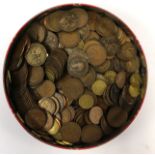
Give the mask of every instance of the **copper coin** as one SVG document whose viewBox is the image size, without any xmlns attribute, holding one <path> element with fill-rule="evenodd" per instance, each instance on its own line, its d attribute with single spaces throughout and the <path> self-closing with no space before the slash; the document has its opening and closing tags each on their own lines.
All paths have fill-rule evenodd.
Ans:
<svg viewBox="0 0 155 155">
<path fill-rule="evenodd" d="M 63 123 L 70 122 L 71 118 L 71 113 L 69 109 L 67 108 L 66 108 L 62 111 L 61 116 L 62 114 L 62 121 Z"/>
<path fill-rule="evenodd" d="M 101 118 L 103 114 L 103 113 L 102 109 L 98 106 L 95 106 L 91 108 L 89 112 L 89 117 L 90 121 L 94 124 L 99 124 Z"/>
<path fill-rule="evenodd" d="M 58 48 L 58 38 L 56 34 L 50 31 L 47 31 L 47 33 L 46 37 L 44 41 L 45 45 L 51 49 L 52 50 Z"/>
<path fill-rule="evenodd" d="M 87 143 L 94 143 L 98 141 L 102 138 L 103 133 L 100 127 L 96 125 L 90 124 L 92 125 L 87 125 L 82 128 L 81 139 L 82 142 Z"/>
<path fill-rule="evenodd" d="M 42 84 L 37 87 L 36 90 L 37 94 L 41 97 L 48 97 L 52 96 L 55 92 L 55 88 L 56 90 L 55 85 L 52 81 L 48 80 L 45 80 Z"/>
<path fill-rule="evenodd" d="M 123 71 L 119 72 L 116 76 L 116 80 L 115 78 L 116 85 L 120 88 L 124 88 L 123 87 L 126 81 L 126 73 Z"/>
<path fill-rule="evenodd" d="M 44 75 L 44 71 L 42 67 L 38 66 L 39 67 L 32 67 L 29 71 L 29 77 L 28 81 L 29 85 L 33 87 L 34 86 L 38 85 L 39 84 L 43 81 Z"/>
<path fill-rule="evenodd" d="M 71 32 L 75 30 L 78 26 L 78 22 L 79 23 L 77 15 L 73 12 L 69 11 L 67 11 L 63 13 L 59 21 L 60 29 L 67 32 Z"/>
<path fill-rule="evenodd" d="M 60 131 L 62 135 L 62 139 L 71 143 L 76 143 L 80 141 L 81 132 L 81 128 L 80 127 L 77 123 L 73 122 L 67 122 L 69 123 L 65 123 L 62 127 Z"/>
<path fill-rule="evenodd" d="M 42 24 L 38 23 L 33 23 L 28 30 L 28 33 L 31 39 L 34 41 L 42 42 L 45 38 L 46 34 L 46 30 L 44 26 Z"/>
<path fill-rule="evenodd" d="M 25 121 L 27 125 L 33 129 L 39 129 L 43 128 L 47 120 L 47 118 L 46 113 L 42 110 L 38 108 L 35 108 L 31 109 L 26 113 L 25 117 Z"/>
<path fill-rule="evenodd" d="M 124 110 L 121 108 L 117 106 L 113 106 L 115 107 L 111 107 L 107 115 L 107 120 L 110 126 L 114 127 L 118 128 L 116 127 L 121 127 L 126 122 L 128 117 L 128 113 Z"/>
<path fill-rule="evenodd" d="M 44 127 L 44 128 L 47 132 L 53 125 L 54 121 L 52 116 L 48 111 L 47 113 L 47 119 L 46 123 Z"/>
</svg>

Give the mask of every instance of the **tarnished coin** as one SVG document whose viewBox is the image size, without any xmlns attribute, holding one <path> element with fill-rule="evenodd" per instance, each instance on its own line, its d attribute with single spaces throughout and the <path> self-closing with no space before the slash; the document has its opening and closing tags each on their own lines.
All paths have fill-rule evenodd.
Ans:
<svg viewBox="0 0 155 155">
<path fill-rule="evenodd" d="M 54 135 L 58 133 L 61 127 L 61 123 L 60 123 L 59 119 L 55 118 L 54 121 L 52 128 L 51 127 L 48 131 L 49 134 L 53 136 Z"/>
<path fill-rule="evenodd" d="M 100 121 L 100 123 L 101 129 L 102 129 L 104 134 L 109 135 L 111 133 L 112 133 L 113 130 L 112 129 L 108 124 L 104 116 L 105 115 L 103 115 Z"/>
<path fill-rule="evenodd" d="M 95 31 L 93 30 L 97 30 L 96 29 L 97 22 L 100 17 L 99 14 L 98 14 L 94 11 L 88 11 L 88 21 L 89 29 Z"/>
<path fill-rule="evenodd" d="M 63 91 L 65 96 L 70 99 L 75 99 L 75 100 L 79 98 L 79 96 L 83 93 L 84 89 L 84 87 L 80 80 L 76 78 L 72 78 L 71 76 L 67 76 L 63 78 L 58 82 L 58 89 L 62 90 Z"/>
<path fill-rule="evenodd" d="M 110 60 L 106 60 L 104 63 L 98 66 L 95 66 L 95 70 L 100 73 L 104 73 L 106 71 L 110 68 L 111 64 Z"/>
<path fill-rule="evenodd" d="M 85 94 L 83 94 L 79 99 L 79 104 L 81 108 L 86 109 L 90 109 L 94 104 L 94 99 L 91 95 Z"/>
<path fill-rule="evenodd" d="M 65 11 L 56 11 L 52 13 L 46 16 L 45 16 L 44 20 L 44 24 L 47 29 L 54 32 L 59 32 L 60 30 L 60 26 L 59 22 L 64 12 Z"/>
<path fill-rule="evenodd" d="M 86 40 L 84 45 L 84 49 L 86 52 L 88 48 L 94 45 L 98 45 L 99 47 L 101 45 L 99 41 L 95 39 L 91 39 L 93 40 Z"/>
<path fill-rule="evenodd" d="M 88 64 L 88 60 L 86 54 L 81 52 L 75 52 L 69 56 L 67 64 L 67 69 L 69 74 L 75 77 L 79 77 L 83 76 L 87 73 L 89 68 Z"/>
<path fill-rule="evenodd" d="M 71 143 L 76 143 L 80 141 L 81 132 L 81 128 L 80 127 L 77 123 L 73 122 L 67 122 L 69 123 L 65 123 L 62 127 L 60 131 L 62 135 L 62 139 Z"/>
<path fill-rule="evenodd" d="M 62 111 L 61 116 L 62 114 L 62 122 L 64 123 L 72 121 L 71 120 L 71 113 L 69 109 L 67 108 L 66 108 Z"/>
<path fill-rule="evenodd" d="M 116 85 L 120 88 L 124 88 L 123 87 L 126 81 L 126 73 L 124 71 L 120 71 L 122 72 L 117 73 L 115 80 Z"/>
<path fill-rule="evenodd" d="M 11 63 L 9 67 L 9 68 L 11 71 L 15 71 L 16 69 L 20 68 L 21 65 L 23 60 L 23 56 L 25 52 L 29 49 L 30 45 L 30 40 L 28 36 L 26 34 L 24 37 L 20 39 L 16 47 L 15 48 L 14 52 L 11 59 L 12 59 Z"/>
<path fill-rule="evenodd" d="M 47 120 L 47 118 L 46 113 L 42 110 L 38 108 L 35 108 L 31 109 L 26 113 L 25 117 L 25 121 L 27 125 L 33 129 L 39 129 L 43 128 Z"/>
<path fill-rule="evenodd" d="M 33 23 L 28 30 L 28 34 L 33 41 L 35 41 L 42 42 L 45 38 L 46 34 L 46 30 L 44 26 L 42 24 L 38 23 Z"/>
<path fill-rule="evenodd" d="M 88 60 L 91 65 L 96 66 L 101 65 L 106 59 L 106 55 L 107 57 L 106 51 L 104 47 L 100 45 L 93 45 L 89 47 L 86 51 L 86 52 L 88 56 Z"/>
<path fill-rule="evenodd" d="M 121 108 L 117 106 L 112 106 L 114 107 L 111 107 L 107 115 L 107 120 L 110 126 L 118 128 L 116 127 L 118 127 L 122 126 L 126 121 L 128 117 L 128 113 L 124 110 Z"/>
<path fill-rule="evenodd" d="M 94 93 L 95 94 L 99 96 L 101 96 L 105 90 L 107 86 L 107 84 L 102 80 L 97 80 L 92 84 L 91 88 Z"/>
<path fill-rule="evenodd" d="M 56 90 L 55 85 L 52 81 L 48 80 L 44 80 L 46 81 L 42 81 L 44 82 L 35 89 L 35 90 L 37 94 L 41 97 L 48 97 L 52 96 L 55 92 L 55 88 Z"/>
<path fill-rule="evenodd" d="M 25 56 L 27 63 L 32 66 L 42 66 L 40 65 L 44 64 L 45 61 L 47 56 L 47 52 L 45 48 L 42 44 L 38 43 L 32 43 L 30 47 Z"/>
<path fill-rule="evenodd" d="M 55 110 L 54 115 L 60 120 L 61 120 L 61 116 L 59 115 L 60 107 L 60 103 L 58 99 L 53 96 L 49 97 L 54 101 L 56 106 L 54 107 L 56 107 Z"/>
<path fill-rule="evenodd" d="M 52 50 L 58 48 L 58 38 L 56 34 L 50 31 L 47 31 L 47 34 L 45 39 L 44 42 L 45 45 Z"/>
<path fill-rule="evenodd" d="M 125 67 L 126 71 L 130 73 L 131 73 L 135 72 L 139 70 L 140 64 L 139 59 L 136 57 L 126 62 Z"/>
<path fill-rule="evenodd" d="M 67 32 L 71 32 L 75 30 L 76 29 L 77 29 L 79 21 L 78 22 L 78 17 L 77 16 L 74 12 L 70 11 L 67 11 L 63 13 L 59 21 L 60 29 Z"/>
<path fill-rule="evenodd" d="M 103 113 L 102 109 L 98 106 L 95 106 L 91 108 L 89 112 L 89 117 L 90 121 L 94 124 L 99 124 L 101 118 L 103 114 Z"/>
<path fill-rule="evenodd" d="M 121 28 L 118 28 L 117 35 L 117 37 L 121 45 L 125 44 L 126 42 L 130 42 L 130 39 L 126 34 Z"/>
<path fill-rule="evenodd" d="M 11 73 L 12 83 L 12 84 L 15 89 L 24 88 L 25 88 L 27 83 L 26 80 L 27 82 L 28 72 L 28 68 L 26 63 L 24 62 L 23 62 L 20 68 L 17 70 Z"/>
<path fill-rule="evenodd" d="M 110 59 L 114 57 L 116 53 L 120 52 L 120 46 L 118 41 L 116 37 L 114 36 L 109 36 L 111 37 L 107 36 L 109 37 L 103 37 L 101 40 L 102 43 L 106 49 L 107 53 L 107 58 Z"/>
<path fill-rule="evenodd" d="M 79 28 L 85 26 L 87 24 L 88 20 L 88 16 L 87 12 L 83 9 L 79 8 L 74 8 L 70 11 L 74 13 L 75 13 L 78 19 L 78 26 Z"/>
<path fill-rule="evenodd" d="M 136 55 L 136 49 L 132 43 L 128 42 L 126 42 L 126 43 L 122 45 L 121 50 L 122 51 L 118 52 L 117 56 L 121 59 L 126 61 L 129 60 L 133 59 Z"/>
<path fill-rule="evenodd" d="M 87 73 L 88 74 L 84 74 L 86 75 L 80 77 L 80 79 L 83 83 L 85 87 L 90 87 L 92 85 L 96 78 L 96 74 L 95 70 L 91 67 L 90 67 Z"/>
<path fill-rule="evenodd" d="M 44 128 L 45 131 L 47 131 L 51 128 L 52 128 L 54 121 L 52 116 L 48 111 L 47 113 L 47 119 L 46 123 L 43 128 Z"/>
<path fill-rule="evenodd" d="M 100 127 L 96 125 L 90 124 L 92 125 L 87 125 L 82 128 L 81 137 L 81 141 L 85 143 L 94 143 L 98 141 L 102 138 L 103 133 Z"/>
<path fill-rule="evenodd" d="M 53 66 L 48 64 L 48 65 L 45 66 L 45 72 L 47 79 L 52 81 L 53 83 L 57 77 L 58 79 L 58 72 L 54 66 L 53 68 Z"/>
<path fill-rule="evenodd" d="M 90 33 L 89 26 L 87 25 L 83 27 L 78 30 L 79 33 L 82 40 L 86 40 L 88 37 Z"/>
<path fill-rule="evenodd" d="M 56 110 L 56 105 L 55 101 L 50 98 L 46 97 L 47 98 L 42 98 L 41 101 L 40 99 L 38 103 L 40 107 L 41 108 L 47 111 L 51 114 L 55 114 L 54 113 Z"/>
<path fill-rule="evenodd" d="M 44 75 L 44 71 L 42 67 L 40 66 L 36 67 L 32 67 L 29 71 L 29 76 L 28 81 L 29 85 L 33 87 L 34 86 L 38 85 L 39 84 L 43 81 Z"/>
<path fill-rule="evenodd" d="M 61 44 L 62 44 L 64 48 L 72 48 L 76 46 L 77 46 L 80 41 L 80 34 L 76 31 L 72 31 L 74 32 L 60 32 L 59 35 L 59 40 Z"/>
<path fill-rule="evenodd" d="M 129 93 L 131 96 L 131 97 L 135 98 L 139 96 L 140 95 L 140 91 L 139 87 L 136 87 L 132 85 L 130 85 L 129 88 Z"/>
<path fill-rule="evenodd" d="M 100 36 L 94 31 L 90 31 L 89 33 L 89 37 L 88 35 L 87 40 L 95 40 L 93 39 L 98 40 L 100 39 Z"/>
</svg>

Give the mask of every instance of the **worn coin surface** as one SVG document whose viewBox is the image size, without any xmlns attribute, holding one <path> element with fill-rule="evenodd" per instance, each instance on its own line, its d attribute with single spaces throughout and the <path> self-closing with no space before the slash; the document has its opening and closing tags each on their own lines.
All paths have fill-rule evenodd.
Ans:
<svg viewBox="0 0 155 155">
<path fill-rule="evenodd" d="M 42 44 L 38 43 L 32 43 L 30 47 L 25 56 L 27 63 L 32 66 L 42 66 L 40 65 L 44 64 L 45 61 L 47 56 L 47 52 L 46 49 Z"/>
</svg>

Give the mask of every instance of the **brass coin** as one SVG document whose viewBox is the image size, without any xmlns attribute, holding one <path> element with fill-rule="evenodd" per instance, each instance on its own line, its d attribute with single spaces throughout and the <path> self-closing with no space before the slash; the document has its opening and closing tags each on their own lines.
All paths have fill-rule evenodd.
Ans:
<svg viewBox="0 0 155 155">
<path fill-rule="evenodd" d="M 48 97 L 44 98 L 41 99 L 41 101 L 40 99 L 38 103 L 40 107 L 41 108 L 47 111 L 51 114 L 55 114 L 54 113 L 56 109 L 56 103 L 54 102 L 55 101 L 50 98 L 46 98 Z"/>
<path fill-rule="evenodd" d="M 89 95 L 93 97 L 94 103 L 95 105 L 97 102 L 97 97 L 91 90 L 87 89 L 86 88 L 83 94 Z"/>
<path fill-rule="evenodd" d="M 65 11 L 58 11 L 54 12 L 46 16 L 45 16 L 44 20 L 44 24 L 47 29 L 54 32 L 59 32 L 60 31 L 60 27 L 59 22 L 64 12 Z"/>
<path fill-rule="evenodd" d="M 119 72 L 116 76 L 115 82 L 118 87 L 119 88 L 123 88 L 124 85 L 126 81 L 126 73 L 124 71 L 120 71 L 122 72 Z"/>
<path fill-rule="evenodd" d="M 65 123 L 72 121 L 71 120 L 71 113 L 69 109 L 67 108 L 66 108 L 62 111 L 61 116 L 62 114 L 62 122 Z"/>
<path fill-rule="evenodd" d="M 110 126 L 115 127 L 115 128 L 120 127 L 126 122 L 128 117 L 128 113 L 124 110 L 117 106 L 112 106 L 114 107 L 111 107 L 107 115 L 107 120 Z"/>
<path fill-rule="evenodd" d="M 116 78 L 116 72 L 112 70 L 109 70 L 104 73 L 104 77 L 105 77 L 107 82 L 110 84 L 114 83 Z"/>
<path fill-rule="evenodd" d="M 58 48 L 58 38 L 56 34 L 50 31 L 47 31 L 47 33 L 46 37 L 44 41 L 44 43 L 48 48 L 49 46 L 49 49 L 53 50 L 57 48 Z"/>
<path fill-rule="evenodd" d="M 36 67 L 32 67 L 29 71 L 29 77 L 28 81 L 29 85 L 33 87 L 34 86 L 38 85 L 39 84 L 43 81 L 44 75 L 44 71 L 42 67 L 40 66 Z"/>
<path fill-rule="evenodd" d="M 101 65 L 106 59 L 106 51 L 104 47 L 100 45 L 93 45 L 89 47 L 86 52 L 88 56 L 88 60 L 91 65 L 96 66 Z"/>
<path fill-rule="evenodd" d="M 94 93 L 95 94 L 99 96 L 101 96 L 105 90 L 107 86 L 107 84 L 102 80 L 96 80 L 92 85 L 92 87 L 91 88 Z"/>
<path fill-rule="evenodd" d="M 101 118 L 103 114 L 103 113 L 102 109 L 98 106 L 95 106 L 91 108 L 89 112 L 89 117 L 90 121 L 94 124 L 99 124 Z"/>
<path fill-rule="evenodd" d="M 79 21 L 78 22 L 78 17 L 77 16 L 74 12 L 70 11 L 67 11 L 63 13 L 59 21 L 60 29 L 66 32 L 71 32 L 75 30 L 76 29 L 77 29 Z"/>
<path fill-rule="evenodd" d="M 32 108 L 34 109 L 30 109 L 26 114 L 25 117 L 25 121 L 28 126 L 33 129 L 39 129 L 43 128 L 47 120 L 47 118 L 46 113 L 42 110 L 38 108 Z"/>
<path fill-rule="evenodd" d="M 40 65 L 44 64 L 45 61 L 47 56 L 47 52 L 45 48 L 42 44 L 38 43 L 32 43 L 30 47 L 25 56 L 27 63 L 32 66 L 42 66 Z"/>
<path fill-rule="evenodd" d="M 61 123 L 60 123 L 59 119 L 55 118 L 54 121 L 54 123 L 51 129 L 48 130 L 48 133 L 53 136 L 54 135 L 58 133 L 61 127 Z"/>
<path fill-rule="evenodd" d="M 57 77 L 58 79 L 58 72 L 54 66 L 53 68 L 53 66 L 48 64 L 48 65 L 45 66 L 45 72 L 47 79 L 52 81 L 53 83 Z"/>
<path fill-rule="evenodd" d="M 56 90 L 55 85 L 52 81 L 48 80 L 45 80 L 43 83 L 36 88 L 36 93 L 41 97 L 48 97 L 52 96 L 55 92 L 55 88 Z"/>
<path fill-rule="evenodd" d="M 88 16 L 87 12 L 83 9 L 79 8 L 74 8 L 70 11 L 74 13 L 75 13 L 78 19 L 78 26 L 79 28 L 85 26 L 87 24 L 88 20 Z"/>
<path fill-rule="evenodd" d="M 47 112 L 47 120 L 45 126 L 43 127 L 45 131 L 47 131 L 52 127 L 54 122 L 53 118 L 49 112 Z"/>
<path fill-rule="evenodd" d="M 139 96 L 140 95 L 140 91 L 139 87 L 136 87 L 132 85 L 130 85 L 129 88 L 129 93 L 131 96 L 131 97 L 135 98 Z"/>
<path fill-rule="evenodd" d="M 11 59 L 12 59 L 11 63 L 9 67 L 9 68 L 11 71 L 15 71 L 15 70 L 19 69 L 22 63 L 24 53 L 29 49 L 30 45 L 30 40 L 28 36 L 26 34 L 24 37 L 20 39 L 16 47 L 15 46 L 14 54 L 13 54 Z"/>
<path fill-rule="evenodd" d="M 90 67 L 88 71 L 88 73 L 83 76 L 80 77 L 80 79 L 83 83 L 85 87 L 90 87 L 92 85 L 96 78 L 96 73 L 92 67 Z"/>
<path fill-rule="evenodd" d="M 141 74 L 135 73 L 131 75 L 130 79 L 130 83 L 131 85 L 136 87 L 140 87 L 141 82 L 142 84 L 142 79 L 140 75 Z"/>
<path fill-rule="evenodd" d="M 28 30 L 28 34 L 33 41 L 35 41 L 42 42 L 45 38 L 46 34 L 46 30 L 44 26 L 42 24 L 38 23 L 33 23 Z"/>
<path fill-rule="evenodd" d="M 87 125 L 82 128 L 81 137 L 81 141 L 85 143 L 94 143 L 98 141 L 102 138 L 103 133 L 100 127 L 96 125 L 90 124 L 91 125 Z"/>
<path fill-rule="evenodd" d="M 59 35 L 59 40 L 61 44 L 62 44 L 64 48 L 72 48 L 76 46 L 77 46 L 80 41 L 80 34 L 76 31 L 72 31 L 74 32 L 60 32 Z"/>
<path fill-rule="evenodd" d="M 88 64 L 87 55 L 86 57 L 85 53 L 80 52 L 82 53 L 77 52 L 79 53 L 76 52 L 75 54 L 75 52 L 69 56 L 67 64 L 67 69 L 69 74 L 75 77 L 79 77 L 83 76 L 87 73 L 89 68 Z"/>
<path fill-rule="evenodd" d="M 79 99 L 79 104 L 81 108 L 86 109 L 90 109 L 94 104 L 94 100 L 92 96 L 87 94 L 83 94 Z"/>
<path fill-rule="evenodd" d="M 84 87 L 80 80 L 75 78 L 72 78 L 71 76 L 67 76 L 63 78 L 58 82 L 58 89 L 61 89 L 64 93 L 65 96 L 70 99 L 75 99 L 75 100 L 79 98 L 79 97 L 83 92 L 84 91 Z"/>
<path fill-rule="evenodd" d="M 62 127 L 60 131 L 62 135 L 62 139 L 71 143 L 76 143 L 80 141 L 81 132 L 81 128 L 80 127 L 77 123 L 73 122 L 67 122 L 69 123 L 65 123 Z"/>
</svg>

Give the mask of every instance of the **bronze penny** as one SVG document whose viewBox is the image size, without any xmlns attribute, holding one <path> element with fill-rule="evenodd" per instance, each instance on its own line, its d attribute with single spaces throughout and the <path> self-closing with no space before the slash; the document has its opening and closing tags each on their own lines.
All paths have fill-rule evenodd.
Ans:
<svg viewBox="0 0 155 155">
<path fill-rule="evenodd" d="M 38 23 L 33 23 L 28 30 L 28 34 L 33 41 L 35 41 L 42 42 L 45 38 L 46 34 L 46 30 L 44 26 L 42 24 Z"/>
<path fill-rule="evenodd" d="M 71 143 L 76 143 L 80 141 L 81 132 L 81 128 L 80 127 L 77 123 L 73 122 L 67 122 L 69 123 L 65 123 L 62 127 L 60 131 L 62 135 L 62 139 Z"/>
<path fill-rule="evenodd" d="M 62 122 L 64 123 L 72 121 L 71 120 L 71 116 L 72 118 L 70 110 L 67 108 L 66 108 L 62 111 L 61 116 L 62 114 Z"/>
<path fill-rule="evenodd" d="M 87 143 L 94 143 L 98 141 L 102 138 L 103 133 L 100 127 L 96 125 L 90 124 L 92 125 L 87 125 L 82 128 L 81 139 L 82 142 Z"/>
<path fill-rule="evenodd" d="M 107 120 L 110 126 L 117 128 L 122 126 L 127 120 L 128 116 L 128 113 L 124 110 L 121 108 L 117 106 L 112 106 L 114 107 L 111 107 L 107 115 Z"/>
<path fill-rule="evenodd" d="M 89 117 L 90 121 L 94 124 L 99 124 L 101 118 L 103 114 L 103 113 L 102 109 L 98 106 L 95 106 L 91 108 L 89 112 Z"/>
<path fill-rule="evenodd" d="M 126 81 L 126 73 L 124 71 L 120 71 L 122 72 L 119 72 L 116 76 L 115 82 L 116 84 L 119 88 L 123 88 L 124 85 Z"/>
<path fill-rule="evenodd" d="M 25 117 L 25 121 L 27 125 L 33 129 L 39 129 L 43 128 L 47 120 L 47 118 L 46 113 L 42 110 L 38 108 L 35 108 L 31 109 L 26 113 Z"/>
<path fill-rule="evenodd" d="M 29 76 L 28 81 L 29 85 L 33 87 L 39 84 L 43 81 L 44 75 L 44 71 L 42 67 L 40 66 L 36 67 L 32 67 L 29 72 Z"/>
</svg>

